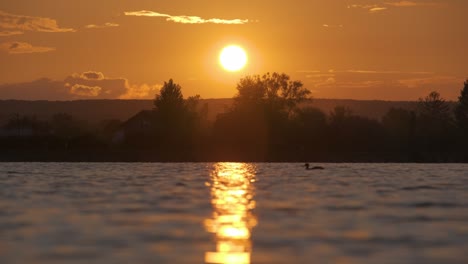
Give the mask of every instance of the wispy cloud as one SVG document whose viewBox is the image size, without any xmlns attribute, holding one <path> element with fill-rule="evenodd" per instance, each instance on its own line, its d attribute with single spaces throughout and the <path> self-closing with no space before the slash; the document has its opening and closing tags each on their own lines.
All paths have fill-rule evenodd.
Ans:
<svg viewBox="0 0 468 264">
<path fill-rule="evenodd" d="M 322 96 L 325 97 L 335 94 L 339 94 L 343 97 L 350 98 L 364 98 L 369 99 L 386 98 L 392 100 L 408 100 L 408 98 L 412 98 L 416 99 L 434 90 L 438 90 L 449 98 L 456 98 L 458 95 L 458 90 L 454 89 L 463 83 L 464 79 L 456 76 L 447 76 L 438 74 L 434 72 L 418 71 L 376 70 L 369 70 L 351 69 L 349 70 L 325 70 L 319 71 L 315 70 L 307 71 L 300 71 L 306 79 L 304 79 L 304 83 Z"/>
<path fill-rule="evenodd" d="M 37 53 L 41 53 L 53 51 L 56 49 L 51 47 L 34 46 L 28 43 L 24 42 L 6 42 L 0 44 L 0 50 L 4 52 L 6 52 L 10 54 L 18 54 Z"/>
<path fill-rule="evenodd" d="M 121 26 L 119 24 L 107 22 L 108 23 L 100 24 L 101 25 L 92 24 L 86 25 L 85 28 L 90 29 L 97 29 L 108 28 L 117 27 Z"/>
<path fill-rule="evenodd" d="M 343 72 L 348 73 L 352 73 L 371 74 L 407 74 L 422 75 L 433 74 L 433 72 L 416 71 L 412 72 L 394 71 L 384 71 L 366 70 L 348 70 Z"/>
<path fill-rule="evenodd" d="M 369 10 L 370 13 L 374 13 L 386 10 L 388 8 L 384 7 L 377 7 L 379 6 L 371 8 Z"/>
<path fill-rule="evenodd" d="M 301 73 L 309 74 L 314 73 L 320 73 L 323 71 L 319 70 L 299 70 L 296 72 Z"/>
<path fill-rule="evenodd" d="M 145 10 L 138 11 L 126 12 L 125 13 L 126 16 L 132 16 L 155 17 L 159 17 L 166 18 L 166 21 L 169 21 L 177 23 L 190 24 L 205 24 L 209 23 L 216 24 L 223 24 L 236 25 L 245 24 L 251 22 L 250 20 L 246 19 L 229 19 L 211 18 L 207 19 L 196 16 L 192 16 L 180 15 L 176 16 Z"/>
<path fill-rule="evenodd" d="M 8 36 L 19 35 L 23 34 L 23 32 L 21 31 L 0 31 L 0 37 Z"/>
<path fill-rule="evenodd" d="M 425 6 L 435 6 L 440 5 L 439 3 L 431 2 L 424 2 L 406 1 L 395 1 L 393 2 L 385 2 L 385 4 L 389 6 L 400 7 L 408 7 Z"/>
<path fill-rule="evenodd" d="M 392 8 L 416 7 L 427 6 L 438 6 L 442 4 L 435 2 L 420 2 L 404 0 L 402 1 L 393 1 L 385 2 L 382 4 L 363 4 L 365 5 L 359 4 L 353 4 L 346 6 L 350 9 L 353 8 L 364 9 L 368 11 L 370 13 L 376 13 L 387 10 L 387 9 Z"/>
<path fill-rule="evenodd" d="M 355 69 L 345 70 L 340 70 L 330 69 L 328 70 L 301 70 L 297 71 L 298 73 L 313 74 L 325 74 L 346 73 L 350 73 L 371 74 L 433 74 L 433 72 L 417 71 L 399 71 L 389 70 L 385 71 L 379 70 Z"/>
<path fill-rule="evenodd" d="M 50 18 L 19 15 L 11 14 L 0 10 L 0 36 L 16 35 L 24 33 L 25 31 L 48 32 L 74 32 L 75 30 L 71 28 L 63 28 L 59 27 L 56 20 Z"/>
<path fill-rule="evenodd" d="M 364 9 L 371 13 L 375 13 L 386 10 L 388 8 L 383 6 L 377 5 L 367 5 L 353 4 L 346 6 L 350 9 L 355 8 Z"/>
<path fill-rule="evenodd" d="M 434 86 L 432 87 L 442 86 L 442 84 L 445 84 L 450 83 L 455 85 L 459 84 L 463 82 L 463 79 L 462 79 L 458 77 L 451 76 L 437 75 L 433 75 L 435 76 L 430 76 L 422 78 L 403 78 L 398 80 L 398 82 L 405 86 L 409 88 L 415 88 L 423 86 Z"/>
<path fill-rule="evenodd" d="M 342 24 L 334 25 L 326 24 L 321 25 L 326 28 L 343 28 L 343 25 Z"/>
</svg>

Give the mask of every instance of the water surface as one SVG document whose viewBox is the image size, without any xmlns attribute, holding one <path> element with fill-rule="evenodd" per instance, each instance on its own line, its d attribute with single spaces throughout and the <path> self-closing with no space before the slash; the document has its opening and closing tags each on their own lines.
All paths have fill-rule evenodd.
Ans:
<svg viewBox="0 0 468 264">
<path fill-rule="evenodd" d="M 450 164 L 319 164 L 327 168 L 322 171 L 307 171 L 298 163 L 166 163 L 0 163 L 0 263 L 266 263 L 468 263 L 468 165 Z"/>
</svg>

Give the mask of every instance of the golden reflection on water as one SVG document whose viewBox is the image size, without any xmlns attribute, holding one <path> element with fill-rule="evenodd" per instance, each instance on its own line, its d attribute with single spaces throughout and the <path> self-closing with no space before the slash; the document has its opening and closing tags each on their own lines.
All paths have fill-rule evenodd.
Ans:
<svg viewBox="0 0 468 264">
<path fill-rule="evenodd" d="M 216 248 L 216 252 L 206 252 L 205 257 L 205 263 L 242 264 L 249 264 L 250 260 L 252 248 L 251 239 L 251 232 L 257 221 L 251 210 L 255 209 L 254 193 L 255 171 L 255 166 L 243 163 L 218 163 L 214 166 L 211 176 L 210 185 L 213 210 L 213 216 L 205 220 L 205 227 L 208 232 L 215 234 Z"/>
</svg>

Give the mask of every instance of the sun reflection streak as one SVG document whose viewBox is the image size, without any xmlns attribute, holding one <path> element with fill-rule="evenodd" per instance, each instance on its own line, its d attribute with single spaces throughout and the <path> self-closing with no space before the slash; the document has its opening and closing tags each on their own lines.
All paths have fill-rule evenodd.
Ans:
<svg viewBox="0 0 468 264">
<path fill-rule="evenodd" d="M 205 263 L 242 264 L 246 264 L 250 263 L 250 255 L 252 250 L 251 237 L 251 232 L 257 221 L 252 211 L 255 207 L 254 195 L 255 167 L 244 163 L 217 163 L 212 171 L 210 184 L 213 209 L 213 213 L 212 217 L 205 220 L 205 227 L 208 232 L 215 234 L 216 244 L 216 252 L 206 252 L 205 257 Z"/>
</svg>

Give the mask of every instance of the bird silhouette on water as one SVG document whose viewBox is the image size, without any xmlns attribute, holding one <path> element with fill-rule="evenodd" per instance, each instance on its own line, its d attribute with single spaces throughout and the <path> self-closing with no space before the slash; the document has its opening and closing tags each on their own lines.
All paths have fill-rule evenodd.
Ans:
<svg viewBox="0 0 468 264">
<path fill-rule="evenodd" d="M 309 163 L 305 163 L 304 167 L 305 165 L 306 170 L 323 170 L 324 168 L 325 167 L 317 166 L 310 167 L 310 164 Z"/>
</svg>

